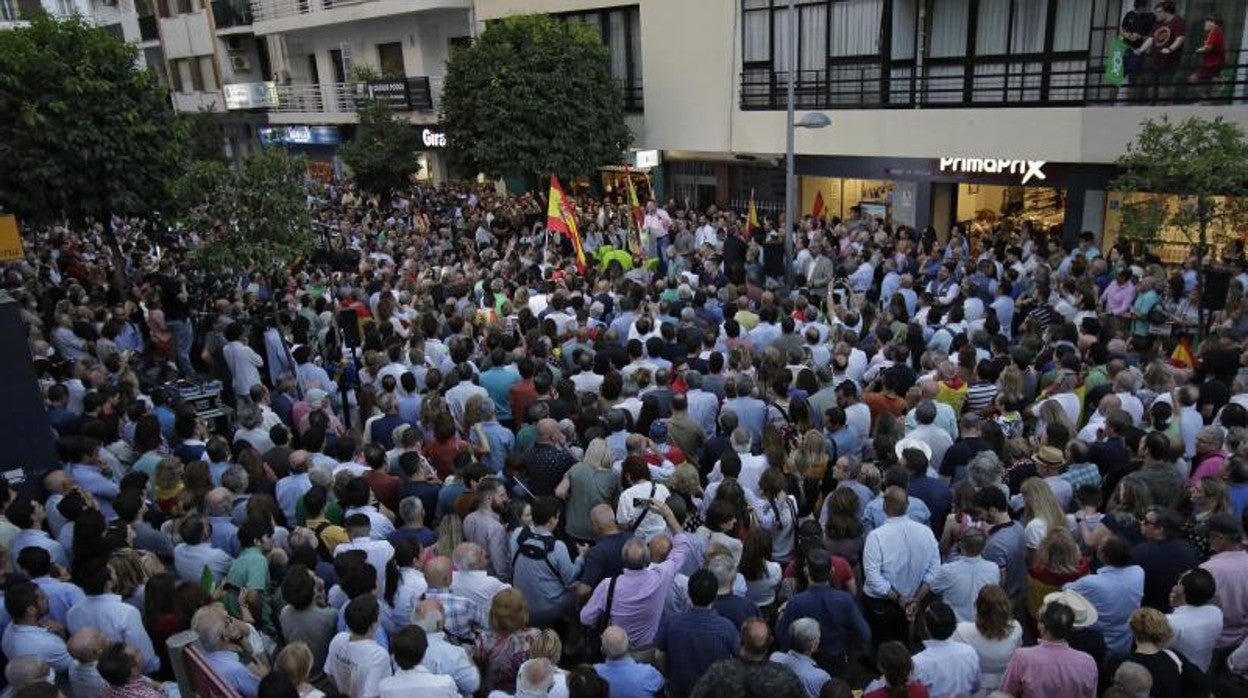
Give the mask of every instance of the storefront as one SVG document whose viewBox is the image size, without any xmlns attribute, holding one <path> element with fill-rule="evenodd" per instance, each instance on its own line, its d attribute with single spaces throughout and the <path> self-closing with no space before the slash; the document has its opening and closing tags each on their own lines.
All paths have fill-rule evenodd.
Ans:
<svg viewBox="0 0 1248 698">
<path fill-rule="evenodd" d="M 1156 206 L 1156 214 L 1172 222 L 1181 217 L 1177 215 L 1182 208 L 1193 209 L 1196 204 L 1194 198 L 1171 195 L 1153 195 L 1133 193 L 1110 192 L 1107 198 L 1103 247 L 1113 246 L 1124 234 L 1124 219 L 1127 209 L 1136 204 L 1146 208 Z M 1191 228 L 1185 230 L 1173 225 L 1161 227 L 1156 240 L 1147 241 L 1147 252 L 1154 254 L 1166 265 L 1179 265 L 1193 255 L 1195 246 L 1200 242 L 1198 230 L 1193 222 Z M 1233 243 L 1245 243 L 1248 239 L 1248 220 L 1237 220 L 1233 223 L 1227 220 L 1238 216 L 1217 216 L 1210 224 L 1206 234 L 1206 242 L 1209 247 L 1208 258 L 1222 259 L 1224 250 Z M 1227 213 L 1241 210 L 1245 203 L 1214 196 L 1216 210 Z"/>
<path fill-rule="evenodd" d="M 1081 231 L 1089 230 L 1100 237 L 1105 219 L 1106 190 L 1117 169 L 1110 165 L 1054 163 L 1016 158 L 946 157 L 932 158 L 871 158 L 828 156 L 798 156 L 795 163 L 799 181 L 801 211 L 809 215 L 821 206 L 823 217 L 848 217 L 851 208 L 857 206 L 895 225 L 905 225 L 920 229 L 931 224 L 942 237 L 956 224 L 974 238 L 994 229 L 1019 229 L 1026 226 L 1034 230 L 1058 232 L 1067 244 L 1073 244 Z"/>
<path fill-rule="evenodd" d="M 447 164 L 445 160 L 446 138 L 444 129 L 437 124 L 414 125 L 417 133 L 417 142 L 419 150 L 416 154 L 417 168 L 413 176 L 415 180 L 425 182 L 445 182 L 448 178 Z"/>
</svg>

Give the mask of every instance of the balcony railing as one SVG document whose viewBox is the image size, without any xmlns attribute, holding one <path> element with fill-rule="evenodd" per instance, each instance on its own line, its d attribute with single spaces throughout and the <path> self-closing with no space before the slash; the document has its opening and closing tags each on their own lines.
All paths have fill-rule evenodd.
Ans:
<svg viewBox="0 0 1248 698">
<path fill-rule="evenodd" d="M 1052 107 L 1107 105 L 1206 104 L 1241 104 L 1248 101 L 1248 50 L 1211 81 L 1196 84 L 1189 81 L 1193 68 L 1179 68 L 1171 84 L 1158 84 L 1147 71 L 1120 88 L 1105 82 L 1105 58 L 1090 58 L 1086 52 L 1060 52 L 1041 55 L 991 56 L 928 59 L 924 77 L 916 80 L 915 61 L 883 61 L 872 57 L 830 59 L 825 70 L 797 70 L 794 94 L 797 109 L 849 109 L 987 107 L 1027 106 Z M 740 109 L 745 110 L 778 110 L 786 108 L 787 72 L 747 66 L 740 76 Z"/>
<path fill-rule="evenodd" d="M 269 111 L 283 113 L 354 113 L 363 102 L 371 98 L 380 99 L 387 102 L 398 111 L 435 111 L 439 108 L 443 80 L 442 76 L 428 77 L 405 77 L 408 98 L 401 106 L 393 100 L 393 92 L 370 89 L 368 83 L 334 83 L 277 85 L 277 106 Z M 373 85 L 387 84 L 392 81 L 379 81 Z"/>
<path fill-rule="evenodd" d="M 294 16 L 327 11 L 339 8 L 367 4 L 378 0 L 251 0 L 252 15 L 256 21 L 269 21 Z"/>
</svg>

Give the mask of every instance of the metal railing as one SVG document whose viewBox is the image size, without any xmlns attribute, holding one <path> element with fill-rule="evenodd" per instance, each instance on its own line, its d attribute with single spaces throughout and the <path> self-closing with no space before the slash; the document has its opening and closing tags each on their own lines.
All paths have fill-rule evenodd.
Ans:
<svg viewBox="0 0 1248 698">
<path fill-rule="evenodd" d="M 354 113 L 363 102 L 369 99 L 368 85 L 364 83 L 325 83 L 321 84 L 296 84 L 280 85 L 276 86 L 278 101 L 272 112 L 287 113 L 309 112 L 314 113 Z M 410 100 L 410 111 L 435 111 L 440 107 L 441 93 L 444 80 L 442 76 L 420 77 L 407 77 Z"/>
<path fill-rule="evenodd" d="M 1090 57 L 1087 52 L 1058 52 L 1040 55 L 991 56 L 927 59 L 923 76 L 917 78 L 914 60 L 888 61 L 867 57 L 829 60 L 826 69 L 796 71 L 794 98 L 797 109 L 862 109 L 1032 106 L 1045 107 L 1106 105 L 1202 104 L 1240 104 L 1248 102 L 1248 49 L 1235 56 L 1211 81 L 1193 82 L 1190 78 L 1197 66 L 1185 65 L 1167 76 L 1146 70 L 1119 87 L 1107 83 L 1105 57 Z M 739 104 L 742 110 L 778 110 L 786 108 L 788 72 L 748 66 L 740 74 Z"/>
<path fill-rule="evenodd" d="M 251 0 L 252 15 L 255 21 L 265 21 L 300 15 L 307 15 L 339 8 L 366 4 L 377 0 Z"/>
</svg>

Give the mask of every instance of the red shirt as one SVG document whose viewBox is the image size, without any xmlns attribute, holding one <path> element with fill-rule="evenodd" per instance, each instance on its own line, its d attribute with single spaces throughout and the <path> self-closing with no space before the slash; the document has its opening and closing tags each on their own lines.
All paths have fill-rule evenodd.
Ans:
<svg viewBox="0 0 1248 698">
<path fill-rule="evenodd" d="M 1201 55 L 1202 67 L 1206 70 L 1219 71 L 1225 63 L 1225 43 L 1223 29 L 1215 24 L 1207 33 L 1202 47 L 1204 51 Z M 1206 77 L 1213 77 L 1212 73 Z"/>
<path fill-rule="evenodd" d="M 907 698 L 930 698 L 930 694 L 926 687 L 921 683 L 917 681 L 911 681 L 907 686 Z M 887 698 L 889 694 L 886 685 L 871 691 L 863 694 L 862 698 Z"/>
<path fill-rule="evenodd" d="M 538 398 L 532 379 L 530 378 L 518 382 L 512 385 L 508 392 L 508 398 L 514 423 L 518 426 L 524 424 L 527 409 Z"/>
<path fill-rule="evenodd" d="M 445 479 L 454 473 L 454 461 L 462 446 L 468 444 L 457 437 L 444 441 L 431 440 L 424 447 L 424 454 L 437 471 L 439 477 Z"/>
</svg>

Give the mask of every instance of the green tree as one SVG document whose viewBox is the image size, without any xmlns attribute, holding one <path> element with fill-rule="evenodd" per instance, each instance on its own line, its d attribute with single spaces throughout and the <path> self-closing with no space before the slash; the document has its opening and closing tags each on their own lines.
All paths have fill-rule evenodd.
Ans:
<svg viewBox="0 0 1248 698">
<path fill-rule="evenodd" d="M 219 117 L 211 112 L 202 111 L 177 115 L 177 136 L 183 162 L 208 161 L 226 162 L 223 146 L 223 129 Z"/>
<path fill-rule="evenodd" d="M 358 110 L 360 122 L 354 138 L 339 149 L 343 162 L 350 170 L 354 180 L 363 190 L 383 197 L 410 185 L 410 177 L 417 165 L 415 154 L 417 146 L 415 131 L 409 123 L 393 114 L 385 104 L 379 101 L 369 100 Z"/>
<path fill-rule="evenodd" d="M 561 176 L 588 175 L 603 163 L 617 163 L 633 138 L 624 122 L 622 89 L 610 74 L 607 51 L 597 31 L 577 22 L 563 22 L 545 15 L 507 17 L 491 23 L 470 47 L 453 52 L 448 67 L 442 102 L 442 119 L 452 162 L 470 171 L 497 177 L 508 175 L 540 178 L 554 172 Z"/>
<path fill-rule="evenodd" d="M 1111 185 L 1114 190 L 1128 193 L 1122 209 L 1122 235 L 1145 248 L 1160 242 L 1163 230 L 1177 230 L 1193 248 L 1198 276 L 1198 290 L 1203 296 L 1206 260 L 1212 244 L 1226 238 L 1248 212 L 1248 142 L 1238 126 L 1219 117 L 1211 120 L 1194 117 L 1176 123 L 1163 116 L 1160 120 L 1148 120 L 1119 162 L 1124 171 Z"/>
<path fill-rule="evenodd" d="M 306 162 L 302 157 L 292 158 L 280 149 L 268 149 L 247 158 L 233 170 L 221 162 L 201 160 L 193 163 L 173 187 L 182 212 L 182 224 L 200 233 L 203 242 L 193 252 L 196 263 L 211 271 L 265 269 L 288 263 L 310 252 L 315 241 L 304 188 Z"/>
<path fill-rule="evenodd" d="M 145 213 L 166 202 L 167 183 L 178 169 L 174 116 L 164 92 L 151 72 L 135 67 L 136 49 L 102 29 L 89 26 L 77 17 L 59 21 L 42 15 L 34 17 L 29 27 L 0 32 L 0 176 L 0 204 L 28 221 L 74 220 L 111 213 Z"/>
</svg>

